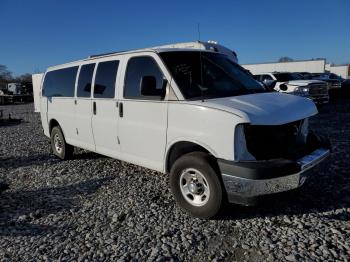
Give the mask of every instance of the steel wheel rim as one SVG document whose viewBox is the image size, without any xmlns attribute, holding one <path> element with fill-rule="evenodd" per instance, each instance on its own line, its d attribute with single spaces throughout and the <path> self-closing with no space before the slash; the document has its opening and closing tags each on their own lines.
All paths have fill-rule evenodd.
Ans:
<svg viewBox="0 0 350 262">
<path fill-rule="evenodd" d="M 63 143 L 58 134 L 55 134 L 54 139 L 54 143 L 55 149 L 57 153 L 61 154 L 61 153 L 63 149 Z"/>
<path fill-rule="evenodd" d="M 194 206 L 204 206 L 208 201 L 210 197 L 210 190 L 209 185 L 206 178 L 201 172 L 193 168 L 189 168 L 182 171 L 180 178 L 179 184 L 181 191 L 182 195 L 186 201 L 190 204 Z"/>
</svg>

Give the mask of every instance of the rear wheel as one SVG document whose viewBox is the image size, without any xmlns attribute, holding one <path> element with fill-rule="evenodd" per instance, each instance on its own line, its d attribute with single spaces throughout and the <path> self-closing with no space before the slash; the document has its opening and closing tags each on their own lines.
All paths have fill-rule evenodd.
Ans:
<svg viewBox="0 0 350 262">
<path fill-rule="evenodd" d="M 216 215 L 219 211 L 223 203 L 223 191 L 213 159 L 207 154 L 202 152 L 192 152 L 181 157 L 175 162 L 170 171 L 170 186 L 176 201 L 180 207 L 194 217 L 205 218 L 210 218 Z"/>
<path fill-rule="evenodd" d="M 58 157 L 64 160 L 69 159 L 73 156 L 74 147 L 66 143 L 64 136 L 60 127 L 58 126 L 54 126 L 51 132 L 51 144 L 52 152 Z"/>
</svg>

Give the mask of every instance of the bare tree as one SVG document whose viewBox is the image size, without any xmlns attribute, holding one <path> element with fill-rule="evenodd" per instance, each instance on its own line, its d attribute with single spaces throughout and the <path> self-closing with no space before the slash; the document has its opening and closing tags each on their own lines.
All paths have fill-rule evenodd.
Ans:
<svg viewBox="0 0 350 262">
<path fill-rule="evenodd" d="M 28 73 L 24 74 L 23 74 L 15 78 L 15 82 L 24 83 L 32 82 L 32 75 Z"/>
<path fill-rule="evenodd" d="M 0 64 L 0 78 L 1 80 L 5 80 L 10 81 L 12 78 L 12 72 L 9 71 L 5 65 Z"/>
<path fill-rule="evenodd" d="M 9 82 L 13 79 L 12 74 L 13 73 L 9 71 L 5 65 L 0 64 L 0 89 L 4 89 L 5 88 L 7 83 Z"/>
</svg>

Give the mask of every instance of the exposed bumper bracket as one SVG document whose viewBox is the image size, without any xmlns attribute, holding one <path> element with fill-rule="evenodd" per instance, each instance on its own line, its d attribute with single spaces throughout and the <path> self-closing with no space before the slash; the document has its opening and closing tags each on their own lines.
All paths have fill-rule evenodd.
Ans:
<svg viewBox="0 0 350 262">
<path fill-rule="evenodd" d="M 301 186 L 309 176 L 310 172 L 307 172 L 310 170 L 321 162 L 330 155 L 330 149 L 321 148 L 314 151 L 310 154 L 296 161 L 284 160 L 286 159 L 271 161 L 260 161 L 238 162 L 228 162 L 223 160 L 218 162 L 222 173 L 222 177 L 224 185 L 229 197 L 229 202 L 242 202 L 236 199 L 249 198 L 276 193 L 291 190 Z"/>
</svg>

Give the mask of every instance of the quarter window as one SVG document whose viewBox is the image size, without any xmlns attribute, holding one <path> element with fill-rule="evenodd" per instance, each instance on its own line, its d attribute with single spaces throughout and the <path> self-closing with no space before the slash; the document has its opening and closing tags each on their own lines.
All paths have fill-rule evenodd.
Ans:
<svg viewBox="0 0 350 262">
<path fill-rule="evenodd" d="M 163 75 L 156 62 L 153 58 L 145 56 L 143 57 L 135 57 L 131 58 L 128 62 L 126 77 L 124 91 L 124 98 L 138 98 L 145 99 L 145 97 L 141 95 L 140 84 L 143 76 L 154 76 L 156 80 L 156 89 L 160 89 L 164 88 L 163 85 Z M 149 99 L 151 98 L 146 98 Z"/>
<path fill-rule="evenodd" d="M 46 74 L 43 86 L 43 95 L 47 97 L 74 97 L 74 91 L 76 78 L 78 67 L 72 67 L 51 71 Z"/>
<path fill-rule="evenodd" d="M 86 64 L 88 65 L 83 65 L 80 70 L 78 83 L 77 92 L 77 97 L 90 97 L 91 91 L 91 86 L 93 74 L 95 66 L 95 64 Z"/>
<path fill-rule="evenodd" d="M 116 79 L 119 63 L 119 61 L 109 61 L 105 62 L 102 62 L 98 64 L 95 81 L 94 88 L 94 97 L 97 98 L 114 98 L 115 92 Z"/>
</svg>

